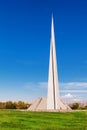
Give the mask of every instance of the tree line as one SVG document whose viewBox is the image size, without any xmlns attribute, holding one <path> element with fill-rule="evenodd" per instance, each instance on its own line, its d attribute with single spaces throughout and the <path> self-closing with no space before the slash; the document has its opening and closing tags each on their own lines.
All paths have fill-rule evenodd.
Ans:
<svg viewBox="0 0 87 130">
<path fill-rule="evenodd" d="M 0 109 L 25 109 L 29 108 L 31 104 L 30 103 L 26 103 L 22 101 L 15 102 L 9 101 L 5 102 L 0 102 Z M 84 105 L 76 102 L 70 104 L 68 105 L 72 108 L 70 109 L 77 110 L 75 109 L 80 110 L 87 110 L 87 104 Z"/>
<path fill-rule="evenodd" d="M 31 104 L 26 103 L 22 101 L 15 102 L 9 101 L 5 102 L 0 102 L 0 109 L 27 109 Z"/>
</svg>

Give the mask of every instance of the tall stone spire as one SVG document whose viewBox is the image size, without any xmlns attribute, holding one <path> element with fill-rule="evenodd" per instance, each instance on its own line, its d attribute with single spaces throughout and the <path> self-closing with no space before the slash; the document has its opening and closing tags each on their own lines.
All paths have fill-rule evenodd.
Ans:
<svg viewBox="0 0 87 130">
<path fill-rule="evenodd" d="M 48 84 L 48 90 L 47 97 L 43 98 L 42 97 L 37 99 L 36 101 L 32 103 L 32 105 L 27 109 L 30 111 L 48 111 L 52 110 L 50 111 L 56 111 L 54 110 L 58 111 L 62 110 L 66 111 L 71 110 L 69 106 L 66 105 L 68 104 L 63 103 L 63 100 L 62 102 L 59 95 L 59 91 L 58 78 L 57 64 L 56 55 L 55 41 L 54 30 L 54 26 L 53 17 L 52 15 L 52 19 L 51 32 L 50 51 L 50 56 L 49 65 L 49 69 Z"/>
<path fill-rule="evenodd" d="M 67 109 L 68 106 L 69 109 L 68 105 L 67 108 L 66 105 L 60 100 L 59 91 L 58 77 L 57 64 L 56 54 L 55 41 L 54 28 L 54 24 L 53 17 L 52 15 L 52 19 L 51 32 L 51 39 L 50 43 L 51 41 L 50 46 L 50 53 L 49 68 L 48 83 L 48 87 L 47 102 L 47 110 L 54 110 Z"/>
<path fill-rule="evenodd" d="M 57 69 L 56 56 L 55 43 L 54 28 L 54 24 L 53 17 L 52 15 L 52 19 L 51 32 L 51 37 L 50 50 L 50 54 L 49 69 L 48 84 L 48 88 L 47 103 L 47 109 L 53 109 L 51 110 L 58 109 L 58 99 L 59 95 L 58 84 L 58 76 Z"/>
</svg>

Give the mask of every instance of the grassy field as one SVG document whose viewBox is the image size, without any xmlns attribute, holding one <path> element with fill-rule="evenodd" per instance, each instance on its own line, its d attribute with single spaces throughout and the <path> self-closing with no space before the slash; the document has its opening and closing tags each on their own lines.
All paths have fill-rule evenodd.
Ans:
<svg viewBox="0 0 87 130">
<path fill-rule="evenodd" d="M 0 130 L 87 130 L 87 111 L 82 111 L 67 113 L 54 113 L 48 112 L 50 113 L 46 112 L 30 112 L 24 111 L 8 110 L 0 110 Z"/>
</svg>

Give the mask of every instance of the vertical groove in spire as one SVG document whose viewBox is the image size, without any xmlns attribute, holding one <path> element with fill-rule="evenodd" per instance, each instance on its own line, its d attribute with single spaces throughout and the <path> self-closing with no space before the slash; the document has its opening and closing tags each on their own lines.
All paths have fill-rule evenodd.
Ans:
<svg viewBox="0 0 87 130">
<path fill-rule="evenodd" d="M 53 91 L 54 103 L 54 109 L 56 109 L 55 102 L 55 87 L 54 74 L 54 66 L 53 53 L 53 46 L 52 49 L 52 70 L 53 76 L 52 74 L 53 78 Z"/>
</svg>

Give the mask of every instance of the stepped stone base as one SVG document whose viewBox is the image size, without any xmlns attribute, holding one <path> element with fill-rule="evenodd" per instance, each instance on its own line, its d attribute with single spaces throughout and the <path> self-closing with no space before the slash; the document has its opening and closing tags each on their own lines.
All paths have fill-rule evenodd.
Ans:
<svg viewBox="0 0 87 130">
<path fill-rule="evenodd" d="M 61 101 L 59 101 L 61 105 L 60 109 L 56 110 L 58 109 L 54 110 L 49 110 L 51 109 L 47 110 L 47 98 L 46 97 L 44 98 L 39 98 L 33 102 L 31 106 L 26 110 L 31 111 L 43 111 L 56 112 L 64 112 L 73 111 L 71 109 L 67 104 L 60 100 Z"/>
</svg>

